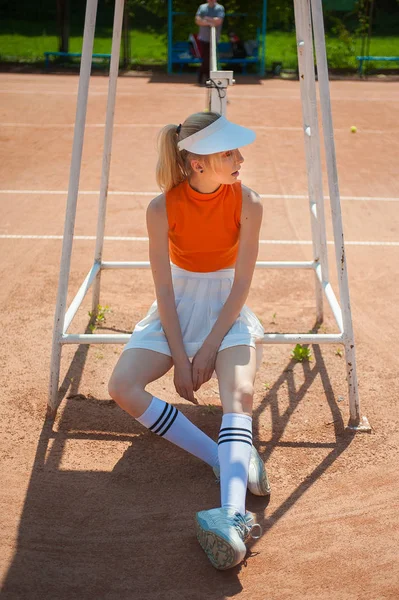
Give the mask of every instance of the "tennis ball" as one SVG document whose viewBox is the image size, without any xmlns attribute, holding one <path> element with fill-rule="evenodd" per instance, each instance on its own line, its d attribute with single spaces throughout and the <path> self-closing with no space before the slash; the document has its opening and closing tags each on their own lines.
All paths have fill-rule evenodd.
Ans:
<svg viewBox="0 0 399 600">
<path fill-rule="evenodd" d="M 357 127 L 355 126 L 351 126 L 350 130 L 351 130 L 352 133 L 356 133 L 357 131 Z"/>
</svg>

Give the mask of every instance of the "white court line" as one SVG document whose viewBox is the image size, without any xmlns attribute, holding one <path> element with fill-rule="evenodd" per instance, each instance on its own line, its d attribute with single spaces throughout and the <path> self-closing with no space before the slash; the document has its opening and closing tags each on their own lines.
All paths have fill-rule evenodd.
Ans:
<svg viewBox="0 0 399 600">
<path fill-rule="evenodd" d="M 256 99 L 260 100 L 264 99 L 279 100 L 292 100 L 300 102 L 300 95 L 291 95 L 279 94 L 281 95 L 265 94 L 254 95 L 248 94 L 240 94 L 237 89 L 229 95 L 233 99 Z M 56 95 L 77 96 L 77 91 L 68 91 L 46 90 L 35 89 L 31 90 L 25 89 L 21 90 L 11 89 L 1 89 L 0 93 L 6 94 L 35 95 Z M 385 96 L 387 97 L 372 97 L 368 98 L 353 96 L 355 97 L 345 96 L 337 96 L 331 95 L 332 102 L 337 101 L 364 102 L 399 102 L 399 97 Z M 190 92 L 170 93 L 163 91 L 161 96 L 168 97 L 196 97 L 203 98 L 203 92 Z M 143 96 L 148 97 L 148 92 L 130 92 L 118 91 L 116 96 L 141 97 Z M 89 91 L 89 96 L 107 96 L 109 90 L 99 91 Z"/>
<path fill-rule="evenodd" d="M 5 127 L 13 127 L 47 129 L 58 128 L 65 128 L 72 129 L 75 125 L 72 123 L 55 123 L 51 124 L 47 123 L 3 123 L 0 122 L 0 126 Z M 266 126 L 250 124 L 246 126 L 255 130 L 265 130 L 270 131 L 274 130 L 281 131 L 289 131 L 302 132 L 303 128 L 300 126 Z M 162 128 L 165 124 L 149 123 L 116 123 L 112 126 L 115 128 Z M 357 133 L 378 134 L 395 134 L 399 132 L 399 129 L 390 128 L 385 130 L 378 130 L 357 128 Z M 105 128 L 105 123 L 87 123 L 84 128 Z M 347 127 L 345 128 L 334 128 L 334 132 L 349 132 L 351 128 Z"/>
<path fill-rule="evenodd" d="M 15 127 L 38 128 L 42 129 L 45 128 L 49 129 L 54 128 L 74 128 L 75 125 L 72 123 L 56 123 L 52 124 L 46 123 L 0 123 L 0 126 L 7 127 Z M 165 124 L 147 123 L 125 123 L 117 124 L 117 123 L 112 126 L 115 128 L 141 128 L 145 127 L 152 128 L 162 128 Z M 105 123 L 87 123 L 84 128 L 105 128 Z"/>
<path fill-rule="evenodd" d="M 67 196 L 68 192 L 65 190 L 4 190 L 0 189 L 0 195 L 2 194 L 6 195 L 11 194 L 22 195 L 26 194 L 49 195 L 58 195 Z M 399 197 L 380 197 L 358 196 L 340 196 L 340 199 L 346 201 L 367 201 L 390 202 L 399 202 Z M 141 192 L 135 191 L 108 191 L 108 195 L 121 196 L 144 196 L 155 197 L 159 195 L 161 191 L 145 191 Z M 308 195 L 273 194 L 259 194 L 260 197 L 264 199 L 303 199 L 308 200 Z M 99 191 L 89 190 L 79 191 L 79 195 L 90 195 L 99 196 Z M 329 196 L 324 196 L 324 200 L 329 200 Z"/>
<path fill-rule="evenodd" d="M 340 199 L 346 201 L 376 201 L 391 202 L 395 202 L 399 201 L 399 197 L 379 197 L 357 196 L 340 196 Z M 270 194 L 259 194 L 261 198 L 266 199 L 303 199 L 308 200 L 310 196 L 306 195 L 296 195 L 282 194 L 278 195 Z M 328 201 L 330 196 L 324 196 L 324 200 Z"/>
<path fill-rule="evenodd" d="M 331 94 L 331 102 L 338 101 L 363 102 L 399 102 L 399 96 L 379 97 L 373 97 L 367 98 L 355 96 L 353 97 L 347 96 L 335 96 Z M 277 96 L 267 95 L 259 95 L 241 94 L 238 92 L 236 97 L 234 91 L 230 96 L 230 98 L 235 98 L 239 99 L 243 98 L 248 99 L 260 99 L 264 98 L 290 100 L 298 100 L 300 103 L 300 96 L 291 96 L 281 95 Z"/>
<path fill-rule="evenodd" d="M 0 239 L 24 239 L 47 240 L 63 240 L 63 235 L 38 235 L 0 234 Z M 369 241 L 346 241 L 345 246 L 390 246 L 399 247 L 399 242 Z M 259 244 L 276 245 L 312 245 L 312 240 L 259 240 Z M 104 240 L 111 241 L 119 241 L 148 242 L 148 237 L 120 236 L 105 236 Z M 84 240 L 95 241 L 97 236 L 86 236 L 76 235 L 73 240 Z M 327 241 L 327 245 L 334 245 L 334 241 Z"/>
</svg>

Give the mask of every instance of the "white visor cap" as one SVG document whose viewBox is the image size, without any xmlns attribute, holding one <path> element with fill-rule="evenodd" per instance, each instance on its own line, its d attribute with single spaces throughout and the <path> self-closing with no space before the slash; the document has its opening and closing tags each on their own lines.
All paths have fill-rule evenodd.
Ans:
<svg viewBox="0 0 399 600">
<path fill-rule="evenodd" d="M 178 149 L 183 151 L 183 149 L 198 155 L 206 155 L 235 149 L 250 144 L 255 140 L 256 136 L 255 132 L 247 128 L 234 124 L 221 115 L 218 119 L 203 129 L 178 142 Z"/>
</svg>

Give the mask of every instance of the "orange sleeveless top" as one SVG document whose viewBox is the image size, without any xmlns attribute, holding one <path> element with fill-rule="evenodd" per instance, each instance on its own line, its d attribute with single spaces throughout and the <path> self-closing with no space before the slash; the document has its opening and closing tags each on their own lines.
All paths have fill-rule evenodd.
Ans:
<svg viewBox="0 0 399 600">
<path fill-rule="evenodd" d="M 236 260 L 238 249 L 242 200 L 241 181 L 230 185 L 224 183 L 213 193 L 203 194 L 194 190 L 186 180 L 166 193 L 166 206 L 169 229 L 169 249 L 171 262 L 179 267 L 192 272 L 211 272 L 234 266 Z"/>
</svg>

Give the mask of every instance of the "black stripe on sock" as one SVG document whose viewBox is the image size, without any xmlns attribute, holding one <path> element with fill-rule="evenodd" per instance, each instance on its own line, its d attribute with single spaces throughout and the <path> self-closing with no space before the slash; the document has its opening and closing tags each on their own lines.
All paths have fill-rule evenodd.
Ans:
<svg viewBox="0 0 399 600">
<path fill-rule="evenodd" d="M 151 427 L 149 427 L 150 430 L 154 430 L 152 429 L 157 426 L 159 422 L 163 419 L 165 413 L 170 405 L 167 403 L 166 402 L 163 410 L 160 416 L 154 423 Z"/>
<path fill-rule="evenodd" d="M 225 431 L 243 431 L 252 435 L 251 429 L 248 429 L 236 427 L 224 427 L 220 429 L 219 433 L 221 433 Z"/>
<path fill-rule="evenodd" d="M 240 439 L 241 438 L 246 438 L 252 441 L 252 435 L 248 433 L 249 434 L 237 433 L 229 433 L 219 434 L 218 438 L 219 440 L 222 438 L 227 437 Z"/>
<path fill-rule="evenodd" d="M 171 416 L 174 408 L 173 405 L 168 404 L 168 410 L 165 416 L 158 427 L 158 428 L 153 430 L 153 433 L 157 433 L 156 434 L 161 430 L 162 430 L 164 426 L 168 421 Z"/>
<path fill-rule="evenodd" d="M 252 446 L 252 442 L 248 440 L 244 439 L 230 438 L 229 439 L 225 439 L 218 441 L 218 445 L 228 442 L 240 442 L 248 444 L 251 446 Z"/>
<path fill-rule="evenodd" d="M 170 428 L 174 422 L 177 417 L 179 411 L 178 410 L 175 406 L 174 409 L 174 413 L 169 423 L 164 430 L 159 433 L 159 436 L 164 436 Z"/>
</svg>

